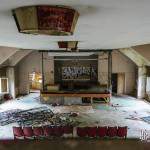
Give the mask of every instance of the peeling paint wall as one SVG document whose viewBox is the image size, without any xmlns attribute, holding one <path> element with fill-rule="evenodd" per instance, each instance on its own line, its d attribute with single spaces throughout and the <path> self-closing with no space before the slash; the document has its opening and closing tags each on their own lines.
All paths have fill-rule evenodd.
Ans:
<svg viewBox="0 0 150 150">
<path fill-rule="evenodd" d="M 0 77 L 6 77 L 6 68 L 0 68 Z"/>
<path fill-rule="evenodd" d="M 135 88 L 136 79 L 135 78 L 135 71 L 136 65 L 128 58 L 119 52 L 117 51 L 113 51 L 112 56 L 112 73 L 125 73 L 125 86 L 124 88 L 125 94 L 129 94 L 133 92 Z M 102 56 L 104 57 L 100 56 L 99 55 L 99 59 L 98 74 L 99 74 L 98 77 L 98 81 L 102 84 L 107 84 L 108 66 L 107 60 L 102 58 L 107 58 L 107 55 Z"/>
<path fill-rule="evenodd" d="M 23 59 L 21 61 L 17 66 L 18 66 L 18 90 L 20 94 L 27 94 L 29 91 L 29 74 L 35 71 L 36 72 L 41 73 L 41 53 L 40 53 L 36 51 L 34 51 Z M 45 61 L 44 59 L 45 73 L 45 83 L 52 83 L 50 84 L 54 83 L 54 68 L 53 57 L 49 57 L 46 53 L 44 57 L 45 58 L 47 59 Z"/>
</svg>

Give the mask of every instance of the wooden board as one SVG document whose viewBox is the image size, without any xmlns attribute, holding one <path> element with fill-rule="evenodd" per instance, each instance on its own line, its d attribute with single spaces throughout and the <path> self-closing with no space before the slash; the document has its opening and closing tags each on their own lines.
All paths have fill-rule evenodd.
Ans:
<svg viewBox="0 0 150 150">
<path fill-rule="evenodd" d="M 107 98 L 111 97 L 111 94 L 109 93 L 59 93 L 55 92 L 57 93 L 47 92 L 41 92 L 41 96 L 45 97 L 49 96 L 54 97 L 89 97 L 94 98 L 92 97 L 99 98 Z"/>
</svg>

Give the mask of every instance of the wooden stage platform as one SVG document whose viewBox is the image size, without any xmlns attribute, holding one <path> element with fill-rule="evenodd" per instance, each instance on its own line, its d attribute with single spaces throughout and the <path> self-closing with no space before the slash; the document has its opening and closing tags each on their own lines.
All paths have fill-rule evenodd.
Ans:
<svg viewBox="0 0 150 150">
<path fill-rule="evenodd" d="M 109 102 L 109 101 L 111 97 L 111 93 L 106 93 L 90 92 L 73 92 L 67 91 L 69 92 L 63 91 L 53 92 L 45 91 L 41 91 L 41 97 L 77 97 L 86 98 L 90 98 L 92 103 L 94 97 L 95 98 L 102 98 L 106 101 L 104 102 Z"/>
</svg>

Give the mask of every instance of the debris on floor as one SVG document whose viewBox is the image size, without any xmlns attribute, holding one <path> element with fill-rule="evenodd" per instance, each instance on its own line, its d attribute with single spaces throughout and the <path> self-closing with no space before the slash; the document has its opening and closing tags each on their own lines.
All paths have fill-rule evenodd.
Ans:
<svg viewBox="0 0 150 150">
<path fill-rule="evenodd" d="M 137 112 L 135 111 L 133 112 L 131 112 L 133 113 L 129 115 L 129 117 L 124 118 L 127 119 L 138 121 L 141 121 L 141 118 L 139 117 Z"/>
<path fill-rule="evenodd" d="M 88 105 L 87 106 L 85 105 L 72 105 L 68 106 L 55 106 L 53 110 L 54 113 L 68 113 L 72 112 L 81 113 L 89 114 L 90 113 L 94 113 L 93 107 Z"/>
<path fill-rule="evenodd" d="M 77 117 L 79 114 L 75 112 L 71 112 L 70 117 Z"/>
<path fill-rule="evenodd" d="M 111 104 L 112 107 L 124 107 L 118 104 Z"/>
<path fill-rule="evenodd" d="M 39 108 L 35 108 L 26 110 L 19 110 L 17 109 L 13 110 L 9 110 L 5 112 L 0 113 L 0 125 L 2 126 L 16 122 L 20 125 L 26 125 L 30 124 L 34 122 L 38 122 L 37 123 L 45 121 L 45 119 L 53 116 L 53 112 L 49 109 L 46 107 L 37 107 Z"/>
<path fill-rule="evenodd" d="M 78 126 L 84 127 L 87 126 L 128 126 L 129 127 L 127 138 L 140 138 L 140 133 L 141 129 L 150 130 L 150 124 L 142 119 L 141 117 L 145 117 L 150 116 L 150 105 L 144 101 L 133 98 L 128 96 L 118 97 L 113 96 L 109 104 L 101 103 L 103 104 L 95 103 L 89 105 L 85 104 L 75 105 L 58 105 L 54 107 L 49 104 L 42 104 L 39 99 L 39 93 L 32 93 L 26 96 L 19 97 L 20 100 L 15 99 L 15 100 L 8 101 L 0 105 L 0 139 L 8 139 L 13 138 L 13 134 L 12 127 L 20 125 L 23 126 L 33 126 L 56 125 L 71 125 L 75 127 Z M 54 114 L 50 117 L 50 113 L 45 116 L 49 116 L 44 118 L 41 110 L 34 111 L 34 115 L 32 116 L 33 113 L 28 110 L 32 109 L 39 108 L 42 107 L 46 110 L 47 109 Z M 16 112 L 25 111 L 29 111 L 29 113 L 21 113 L 23 114 L 24 121 L 23 123 L 19 122 L 20 118 L 20 113 L 18 113 L 18 120 L 14 121 L 12 117 Z M 7 117 L 3 120 L 3 116 L 9 116 L 10 120 L 14 123 L 8 122 Z M 7 121 L 3 123 L 7 125 L 2 125 L 2 121 Z M 57 101 L 53 101 L 57 104 Z M 41 116 L 44 119 L 40 119 Z M 27 120 L 28 117 L 31 120 Z"/>
<path fill-rule="evenodd" d="M 150 124 L 150 116 L 146 116 L 148 117 L 142 117 L 141 119 L 146 122 Z"/>
<path fill-rule="evenodd" d="M 0 125 L 2 126 L 13 123 L 17 122 L 20 126 L 35 126 L 52 125 L 62 125 L 60 126 L 69 125 L 76 125 L 76 123 L 73 119 L 72 117 L 74 117 L 78 116 L 78 114 L 74 112 L 68 113 L 58 113 L 54 114 L 51 109 L 50 109 L 47 107 L 37 107 L 39 108 L 35 108 L 27 110 L 21 110 L 17 109 L 11 110 L 4 112 L 0 113 Z"/>
<path fill-rule="evenodd" d="M 129 117 L 127 117 L 124 119 L 136 120 L 138 121 L 142 119 L 138 118 L 137 118 L 133 116 Z"/>
</svg>

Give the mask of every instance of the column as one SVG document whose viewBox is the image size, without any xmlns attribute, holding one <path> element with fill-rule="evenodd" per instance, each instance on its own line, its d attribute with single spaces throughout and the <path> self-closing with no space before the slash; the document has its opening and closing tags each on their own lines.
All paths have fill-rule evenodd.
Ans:
<svg viewBox="0 0 150 150">
<path fill-rule="evenodd" d="M 140 66 L 142 67 L 138 67 L 138 74 L 137 89 L 137 98 L 141 98 L 139 99 L 145 98 L 146 94 L 145 96 L 146 92 L 146 67 L 144 66 Z"/>
<path fill-rule="evenodd" d="M 112 75 L 112 53 L 111 49 L 108 53 L 108 88 L 109 92 L 113 93 L 112 92 L 112 77 L 111 79 Z"/>
<path fill-rule="evenodd" d="M 15 72 L 14 67 L 9 67 L 6 69 L 6 73 L 8 80 L 8 86 L 9 92 L 13 97 L 14 99 L 16 97 L 15 86 Z"/>
</svg>

